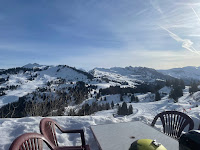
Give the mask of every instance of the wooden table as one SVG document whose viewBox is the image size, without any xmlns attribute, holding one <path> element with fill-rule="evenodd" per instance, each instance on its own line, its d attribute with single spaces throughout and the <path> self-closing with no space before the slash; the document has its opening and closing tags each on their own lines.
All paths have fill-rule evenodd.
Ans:
<svg viewBox="0 0 200 150">
<path fill-rule="evenodd" d="M 179 149 L 179 145 L 178 141 L 170 137 L 150 126 L 138 121 L 134 121 L 136 122 L 131 122 L 121 123 L 111 124 L 99 125 L 91 126 L 91 129 L 98 143 L 101 150 L 128 150 L 132 142 L 133 142 L 139 139 L 150 139 L 155 140 L 163 145 L 168 150 L 177 150 Z M 134 139 L 130 137 L 135 137 Z"/>
</svg>

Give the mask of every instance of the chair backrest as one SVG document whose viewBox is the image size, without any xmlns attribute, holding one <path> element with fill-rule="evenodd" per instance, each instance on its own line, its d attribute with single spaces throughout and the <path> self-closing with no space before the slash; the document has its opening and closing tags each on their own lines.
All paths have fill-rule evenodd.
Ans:
<svg viewBox="0 0 200 150">
<path fill-rule="evenodd" d="M 179 138 L 182 132 L 187 125 L 189 125 L 189 130 L 192 130 L 194 127 L 194 123 L 192 119 L 187 115 L 181 112 L 175 111 L 165 111 L 155 116 L 154 120 L 152 122 L 151 126 L 154 126 L 158 118 L 160 118 L 163 126 L 163 132 L 168 135 L 174 138 Z"/>
<path fill-rule="evenodd" d="M 58 144 L 56 136 L 55 127 L 55 126 L 59 128 L 58 129 L 62 130 L 62 128 L 53 120 L 49 118 L 43 118 L 40 122 L 40 130 L 41 134 L 42 134 L 57 147 L 58 147 Z"/>
<path fill-rule="evenodd" d="M 65 146 L 64 149 L 67 149 L 72 150 L 70 149 L 76 150 L 74 149 L 81 150 L 90 150 L 90 148 L 88 144 L 87 146 L 85 142 L 84 131 L 82 129 L 70 130 L 65 130 L 60 126 L 57 124 L 57 122 L 49 118 L 43 118 L 40 122 L 40 130 L 41 134 L 45 136 L 53 145 L 54 143 L 54 146 L 58 148 L 62 148 L 64 147 L 59 147 L 58 142 L 56 137 L 56 133 L 55 128 L 56 127 L 63 133 L 79 133 L 80 135 L 82 145 L 80 146 Z"/>
<path fill-rule="evenodd" d="M 55 146 L 46 139 L 43 135 L 36 133 L 26 133 L 24 134 L 23 134 L 15 139 L 11 145 L 9 149 L 10 150 L 42 150 L 43 148 L 43 140 L 51 150 L 55 149 Z"/>
</svg>

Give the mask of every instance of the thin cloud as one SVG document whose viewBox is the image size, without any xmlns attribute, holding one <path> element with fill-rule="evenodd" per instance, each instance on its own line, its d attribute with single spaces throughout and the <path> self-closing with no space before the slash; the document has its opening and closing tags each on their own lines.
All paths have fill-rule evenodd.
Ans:
<svg viewBox="0 0 200 150">
<path fill-rule="evenodd" d="M 182 47 L 190 51 L 199 55 L 200 55 L 200 51 L 196 50 L 192 45 L 193 45 L 193 42 L 189 39 L 184 39 L 180 38 L 180 37 L 169 30 L 168 29 L 161 26 L 160 25 L 161 28 L 168 32 L 170 36 L 174 39 L 179 42 L 182 42 Z"/>
<path fill-rule="evenodd" d="M 155 9 L 162 14 L 163 14 L 163 12 L 160 7 L 155 1 L 151 0 L 150 1 L 150 3 L 154 9 Z"/>
<path fill-rule="evenodd" d="M 200 18 L 198 14 L 197 14 L 195 10 L 192 6 L 191 4 L 190 6 L 191 8 L 199 21 L 200 23 Z"/>
<path fill-rule="evenodd" d="M 193 3 L 189 2 L 177 2 L 174 4 L 178 5 L 183 6 L 193 5 L 191 6 L 200 6 L 200 3 L 198 2 L 191 2 Z"/>
<path fill-rule="evenodd" d="M 137 12 L 135 16 L 138 16 L 144 13 L 150 9 L 144 9 L 142 10 Z"/>
<path fill-rule="evenodd" d="M 198 34 L 192 34 L 187 36 L 196 37 L 200 37 L 200 35 Z"/>
</svg>

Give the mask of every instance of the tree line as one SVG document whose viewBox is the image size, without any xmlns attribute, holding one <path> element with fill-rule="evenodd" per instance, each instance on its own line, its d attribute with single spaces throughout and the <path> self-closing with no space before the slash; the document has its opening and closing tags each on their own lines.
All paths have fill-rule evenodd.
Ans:
<svg viewBox="0 0 200 150">
<path fill-rule="evenodd" d="M 80 81 L 75 84 L 77 85 L 73 87 L 69 87 L 68 92 L 64 90 L 56 90 L 54 95 L 51 91 L 50 92 L 48 87 L 40 89 L 42 88 L 37 89 L 40 91 L 36 91 L 31 94 L 25 95 L 27 96 L 20 97 L 18 101 L 5 105 L 0 108 L 0 117 L 4 118 L 8 117 L 9 118 L 15 117 L 36 116 L 42 116 L 63 115 L 64 111 L 64 108 L 68 106 L 68 103 L 72 102 L 72 101 L 76 103 L 74 104 L 79 104 L 88 98 L 89 89 L 86 87 L 84 82 Z M 38 92 L 41 91 L 43 92 Z"/>
<path fill-rule="evenodd" d="M 120 115 L 129 115 L 133 113 L 133 109 L 132 105 L 129 105 L 129 107 L 127 107 L 127 103 L 125 102 L 123 102 L 121 106 L 120 104 L 118 107 L 117 114 Z"/>
</svg>

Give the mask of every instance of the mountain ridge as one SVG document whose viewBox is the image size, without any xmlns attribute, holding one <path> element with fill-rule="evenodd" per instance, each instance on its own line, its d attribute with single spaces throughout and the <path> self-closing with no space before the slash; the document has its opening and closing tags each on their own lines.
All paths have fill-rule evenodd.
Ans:
<svg viewBox="0 0 200 150">
<path fill-rule="evenodd" d="M 39 108 L 45 108 L 49 111 L 40 113 L 29 114 L 29 115 L 47 115 L 56 109 L 63 112 L 65 106 L 76 106 L 76 108 L 81 108 L 85 104 L 93 104 L 93 102 L 104 103 L 106 104 L 106 97 L 110 97 L 112 95 L 120 94 L 121 96 L 115 96 L 120 102 L 122 95 L 129 95 L 128 100 L 133 97 L 134 93 L 146 93 L 150 92 L 152 94 L 147 94 L 151 99 L 155 99 L 155 92 L 161 88 L 166 85 L 166 80 L 175 80 L 176 78 L 163 74 L 152 68 L 142 67 L 133 67 L 131 66 L 123 68 L 121 67 L 113 67 L 108 69 L 104 68 L 96 68 L 88 72 L 81 70 L 65 65 L 49 66 L 45 65 L 33 64 L 29 64 L 22 67 L 8 69 L 0 72 L 0 106 L 2 107 L 5 105 L 12 103 L 17 103 L 14 105 L 23 104 L 21 107 L 27 110 L 23 110 L 25 114 L 28 110 L 29 113 L 35 112 L 30 110 L 34 108 L 37 103 Z M 41 112 L 43 110 L 34 110 L 37 112 Z M 28 66 L 30 68 L 25 68 Z"/>
</svg>

